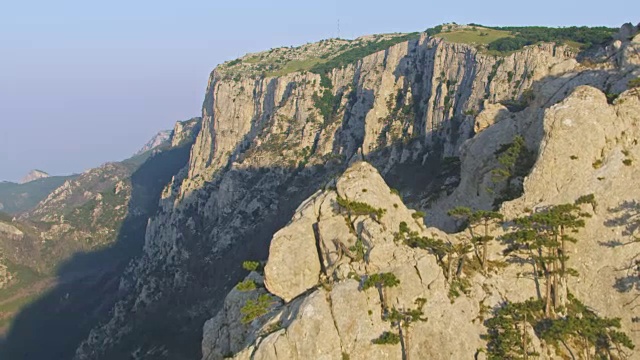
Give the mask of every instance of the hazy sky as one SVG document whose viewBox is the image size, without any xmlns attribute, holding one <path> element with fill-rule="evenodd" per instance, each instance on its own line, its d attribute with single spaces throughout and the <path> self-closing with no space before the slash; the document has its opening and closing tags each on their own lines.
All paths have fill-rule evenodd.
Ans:
<svg viewBox="0 0 640 360">
<path fill-rule="evenodd" d="M 616 26 L 629 21 L 640 22 L 640 1 L 625 0 L 609 2 L 540 0 L 534 2 L 500 1 L 351 1 L 347 0 L 295 1 L 213 1 L 112 0 L 108 1 L 22 0 L 1 2 L 0 7 L 0 180 L 17 180 L 31 169 L 38 168 L 53 174 L 80 172 L 107 161 L 124 159 L 137 150 L 159 130 L 171 128 L 175 121 L 199 115 L 208 76 L 215 65 L 248 53 L 280 46 L 296 45 L 336 36 L 337 19 L 340 19 L 341 37 L 349 38 L 372 33 L 418 31 L 443 22 L 476 23 L 491 25 L 601 25 Z"/>
</svg>

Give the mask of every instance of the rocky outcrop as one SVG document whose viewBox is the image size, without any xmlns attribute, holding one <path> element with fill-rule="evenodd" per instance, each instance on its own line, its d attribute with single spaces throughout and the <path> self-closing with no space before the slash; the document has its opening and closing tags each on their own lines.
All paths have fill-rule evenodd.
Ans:
<svg viewBox="0 0 640 360">
<path fill-rule="evenodd" d="M 164 130 L 159 132 L 150 139 L 141 149 L 137 151 L 134 155 L 138 155 L 154 149 L 166 144 L 170 141 L 171 136 L 172 132 L 171 130 Z"/>
<path fill-rule="evenodd" d="M 24 233 L 17 228 L 9 224 L 4 223 L 0 221 L 0 231 L 3 235 L 4 236 L 13 237 L 19 239 L 23 237 Z"/>
<path fill-rule="evenodd" d="M 23 184 L 36 180 L 49 177 L 49 174 L 43 171 L 39 170 L 31 170 L 26 176 L 21 179 L 19 183 Z"/>
<path fill-rule="evenodd" d="M 479 301 L 486 299 L 486 307 L 498 301 L 500 297 L 486 295 L 481 288 L 474 288 L 471 295 L 453 300 L 447 296 L 446 280 L 435 256 L 425 250 L 413 249 L 397 241 L 397 235 L 402 224 L 420 235 L 456 242 L 461 241 L 434 228 L 427 229 L 389 188 L 375 169 L 367 163 L 359 162 L 349 168 L 337 183 L 337 188 L 320 192 L 301 205 L 287 228 L 297 228 L 298 224 L 306 224 L 314 226 L 316 243 L 305 244 L 315 252 L 312 259 L 300 256 L 285 246 L 273 246 L 280 232 L 274 236 L 265 273 L 268 291 L 272 287 L 288 289 L 287 298 L 297 298 L 285 305 L 272 310 L 270 317 L 255 320 L 262 324 L 279 323 L 281 328 L 270 332 L 258 329 L 251 337 L 237 338 L 227 335 L 234 331 L 227 328 L 204 327 L 203 359 L 219 359 L 224 352 L 237 353 L 237 359 L 339 359 L 346 355 L 353 359 L 381 358 L 400 359 L 404 356 L 415 358 L 463 358 L 471 356 L 483 345 L 478 335 L 484 330 L 478 318 L 480 312 Z M 387 331 L 396 331 L 390 322 L 384 320 L 387 308 L 402 310 L 421 308 L 428 320 L 417 322 L 405 330 L 410 334 L 403 345 L 377 345 L 371 342 Z M 297 279 L 291 278 L 300 264 L 322 262 L 327 265 L 322 273 L 322 283 L 318 282 L 307 291 L 308 282 L 301 277 Z M 378 273 L 393 273 L 399 281 L 398 287 L 362 290 L 366 278 Z M 383 209 L 381 216 L 371 214 L 352 216 L 335 201 L 338 197 L 369 205 L 375 209 Z M 234 306 L 226 305 L 217 316 L 231 319 L 226 324 L 238 324 L 239 310 L 244 303 L 231 292 L 225 303 L 241 301 Z M 330 227 L 337 221 L 348 224 L 341 232 Z M 268 268 L 288 268 L 292 274 L 273 273 Z M 362 243 L 363 250 L 354 249 L 349 238 Z M 415 304 L 417 299 L 427 299 L 423 307 Z M 303 230 L 313 234 L 311 227 L 305 225 Z M 289 238 L 287 243 L 292 246 L 297 240 Z M 249 350 L 238 352 L 244 346 Z"/>
</svg>

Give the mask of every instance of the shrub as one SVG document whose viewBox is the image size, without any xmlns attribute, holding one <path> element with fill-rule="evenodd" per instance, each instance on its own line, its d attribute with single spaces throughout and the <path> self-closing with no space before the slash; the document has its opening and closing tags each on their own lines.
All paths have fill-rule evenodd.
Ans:
<svg viewBox="0 0 640 360">
<path fill-rule="evenodd" d="M 628 81 L 628 88 L 631 89 L 640 88 L 640 76 L 639 78 L 633 79 Z"/>
<path fill-rule="evenodd" d="M 379 220 L 386 211 L 385 209 L 375 208 L 370 205 L 363 202 L 351 201 L 347 199 L 338 196 L 337 201 L 338 205 L 348 210 L 352 214 L 357 216 L 360 215 L 375 215 Z"/>
<path fill-rule="evenodd" d="M 411 215 L 413 219 L 421 219 L 425 217 L 427 215 L 424 212 L 420 211 L 416 211 Z"/>
<path fill-rule="evenodd" d="M 603 165 L 603 160 L 601 159 L 600 159 L 596 160 L 596 161 L 592 163 L 592 167 L 595 169 L 598 169 L 602 167 Z"/>
<path fill-rule="evenodd" d="M 239 291 L 243 292 L 255 290 L 256 288 L 256 283 L 252 280 L 248 279 L 246 280 L 241 282 L 236 285 L 236 289 Z"/>
<path fill-rule="evenodd" d="M 268 313 L 271 306 L 274 302 L 268 294 L 261 294 L 257 299 L 253 300 L 248 300 L 245 304 L 240 310 L 240 311 L 243 316 L 241 320 L 242 324 L 247 324 L 251 322 L 255 319 L 264 315 Z"/>
<path fill-rule="evenodd" d="M 245 270 L 252 271 L 259 271 L 261 268 L 261 266 L 259 262 L 255 261 L 244 261 L 242 265 L 242 266 Z"/>
<path fill-rule="evenodd" d="M 492 180 L 495 184 L 504 180 L 504 187 L 493 205 L 497 205 L 503 201 L 513 200 L 521 195 L 522 189 L 512 187 L 512 180 L 520 177 L 524 177 L 528 174 L 535 162 L 535 153 L 527 148 L 524 138 L 518 134 L 514 139 L 512 143 L 504 144 L 495 152 L 499 165 L 497 168 L 491 171 Z"/>
<path fill-rule="evenodd" d="M 464 278 L 459 278 L 452 281 L 449 289 L 448 296 L 453 304 L 455 298 L 459 297 L 463 294 L 467 295 L 470 294 L 472 286 L 468 279 Z"/>
<path fill-rule="evenodd" d="M 629 158 L 623 160 L 623 164 L 627 166 L 631 166 L 632 164 L 632 159 L 627 159 Z"/>
<path fill-rule="evenodd" d="M 385 331 L 381 336 L 373 340 L 372 341 L 373 344 L 382 345 L 388 344 L 393 345 L 398 344 L 400 341 L 400 336 L 397 334 L 387 331 Z"/>
<path fill-rule="evenodd" d="M 393 273 L 376 273 L 378 274 L 373 274 L 368 277 L 364 282 L 361 289 L 366 290 L 374 286 L 387 287 L 393 287 L 398 286 L 400 282 L 397 278 Z"/>
<path fill-rule="evenodd" d="M 428 36 L 433 36 L 437 34 L 442 32 L 443 26 L 441 25 L 437 25 L 437 26 L 430 28 L 426 29 L 425 32 L 426 32 Z"/>
</svg>

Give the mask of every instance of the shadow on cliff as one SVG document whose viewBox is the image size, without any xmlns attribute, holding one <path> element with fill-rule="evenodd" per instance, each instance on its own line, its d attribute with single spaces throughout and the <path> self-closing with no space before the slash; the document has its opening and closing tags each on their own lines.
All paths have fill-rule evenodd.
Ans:
<svg viewBox="0 0 640 360">
<path fill-rule="evenodd" d="M 615 239 L 607 241 L 600 241 L 599 244 L 606 247 L 615 248 L 621 247 L 636 243 L 640 240 L 638 236 L 638 231 L 640 231 L 640 203 L 636 200 L 625 200 L 615 207 L 607 210 L 614 216 L 604 222 L 605 226 L 612 227 L 622 227 L 622 239 Z M 626 263 L 620 264 L 616 270 L 622 275 L 615 279 L 614 288 L 620 292 L 629 292 L 633 290 L 640 293 L 640 253 L 636 254 L 630 254 L 629 258 Z"/>
<path fill-rule="evenodd" d="M 190 146 L 185 146 L 161 152 L 150 158 L 131 175 L 132 191 L 128 205 L 129 211 L 120 228 L 115 243 L 109 247 L 92 252 L 75 254 L 58 267 L 56 285 L 22 310 L 15 318 L 7 334 L 0 344 L 0 359 L 7 360 L 71 359 L 79 343 L 87 337 L 89 330 L 106 317 L 119 295 L 119 280 L 127 263 L 141 252 L 148 218 L 157 211 L 160 194 L 164 186 L 188 161 Z"/>
</svg>

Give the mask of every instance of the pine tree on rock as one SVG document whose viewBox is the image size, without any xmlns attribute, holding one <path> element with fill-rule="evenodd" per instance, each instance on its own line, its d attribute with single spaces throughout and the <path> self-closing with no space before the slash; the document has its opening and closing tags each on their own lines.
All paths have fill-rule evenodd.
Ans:
<svg viewBox="0 0 640 360">
<path fill-rule="evenodd" d="M 491 228 L 502 222 L 504 216 L 497 211 L 477 210 L 474 211 L 466 207 L 456 207 L 448 212 L 448 215 L 463 221 L 463 226 L 469 230 L 476 255 L 481 264 L 484 273 L 487 274 L 488 270 L 488 261 L 487 257 L 488 249 L 488 244 L 495 238 L 489 234 Z M 481 228 L 483 232 L 478 235 L 477 228 Z"/>
</svg>

